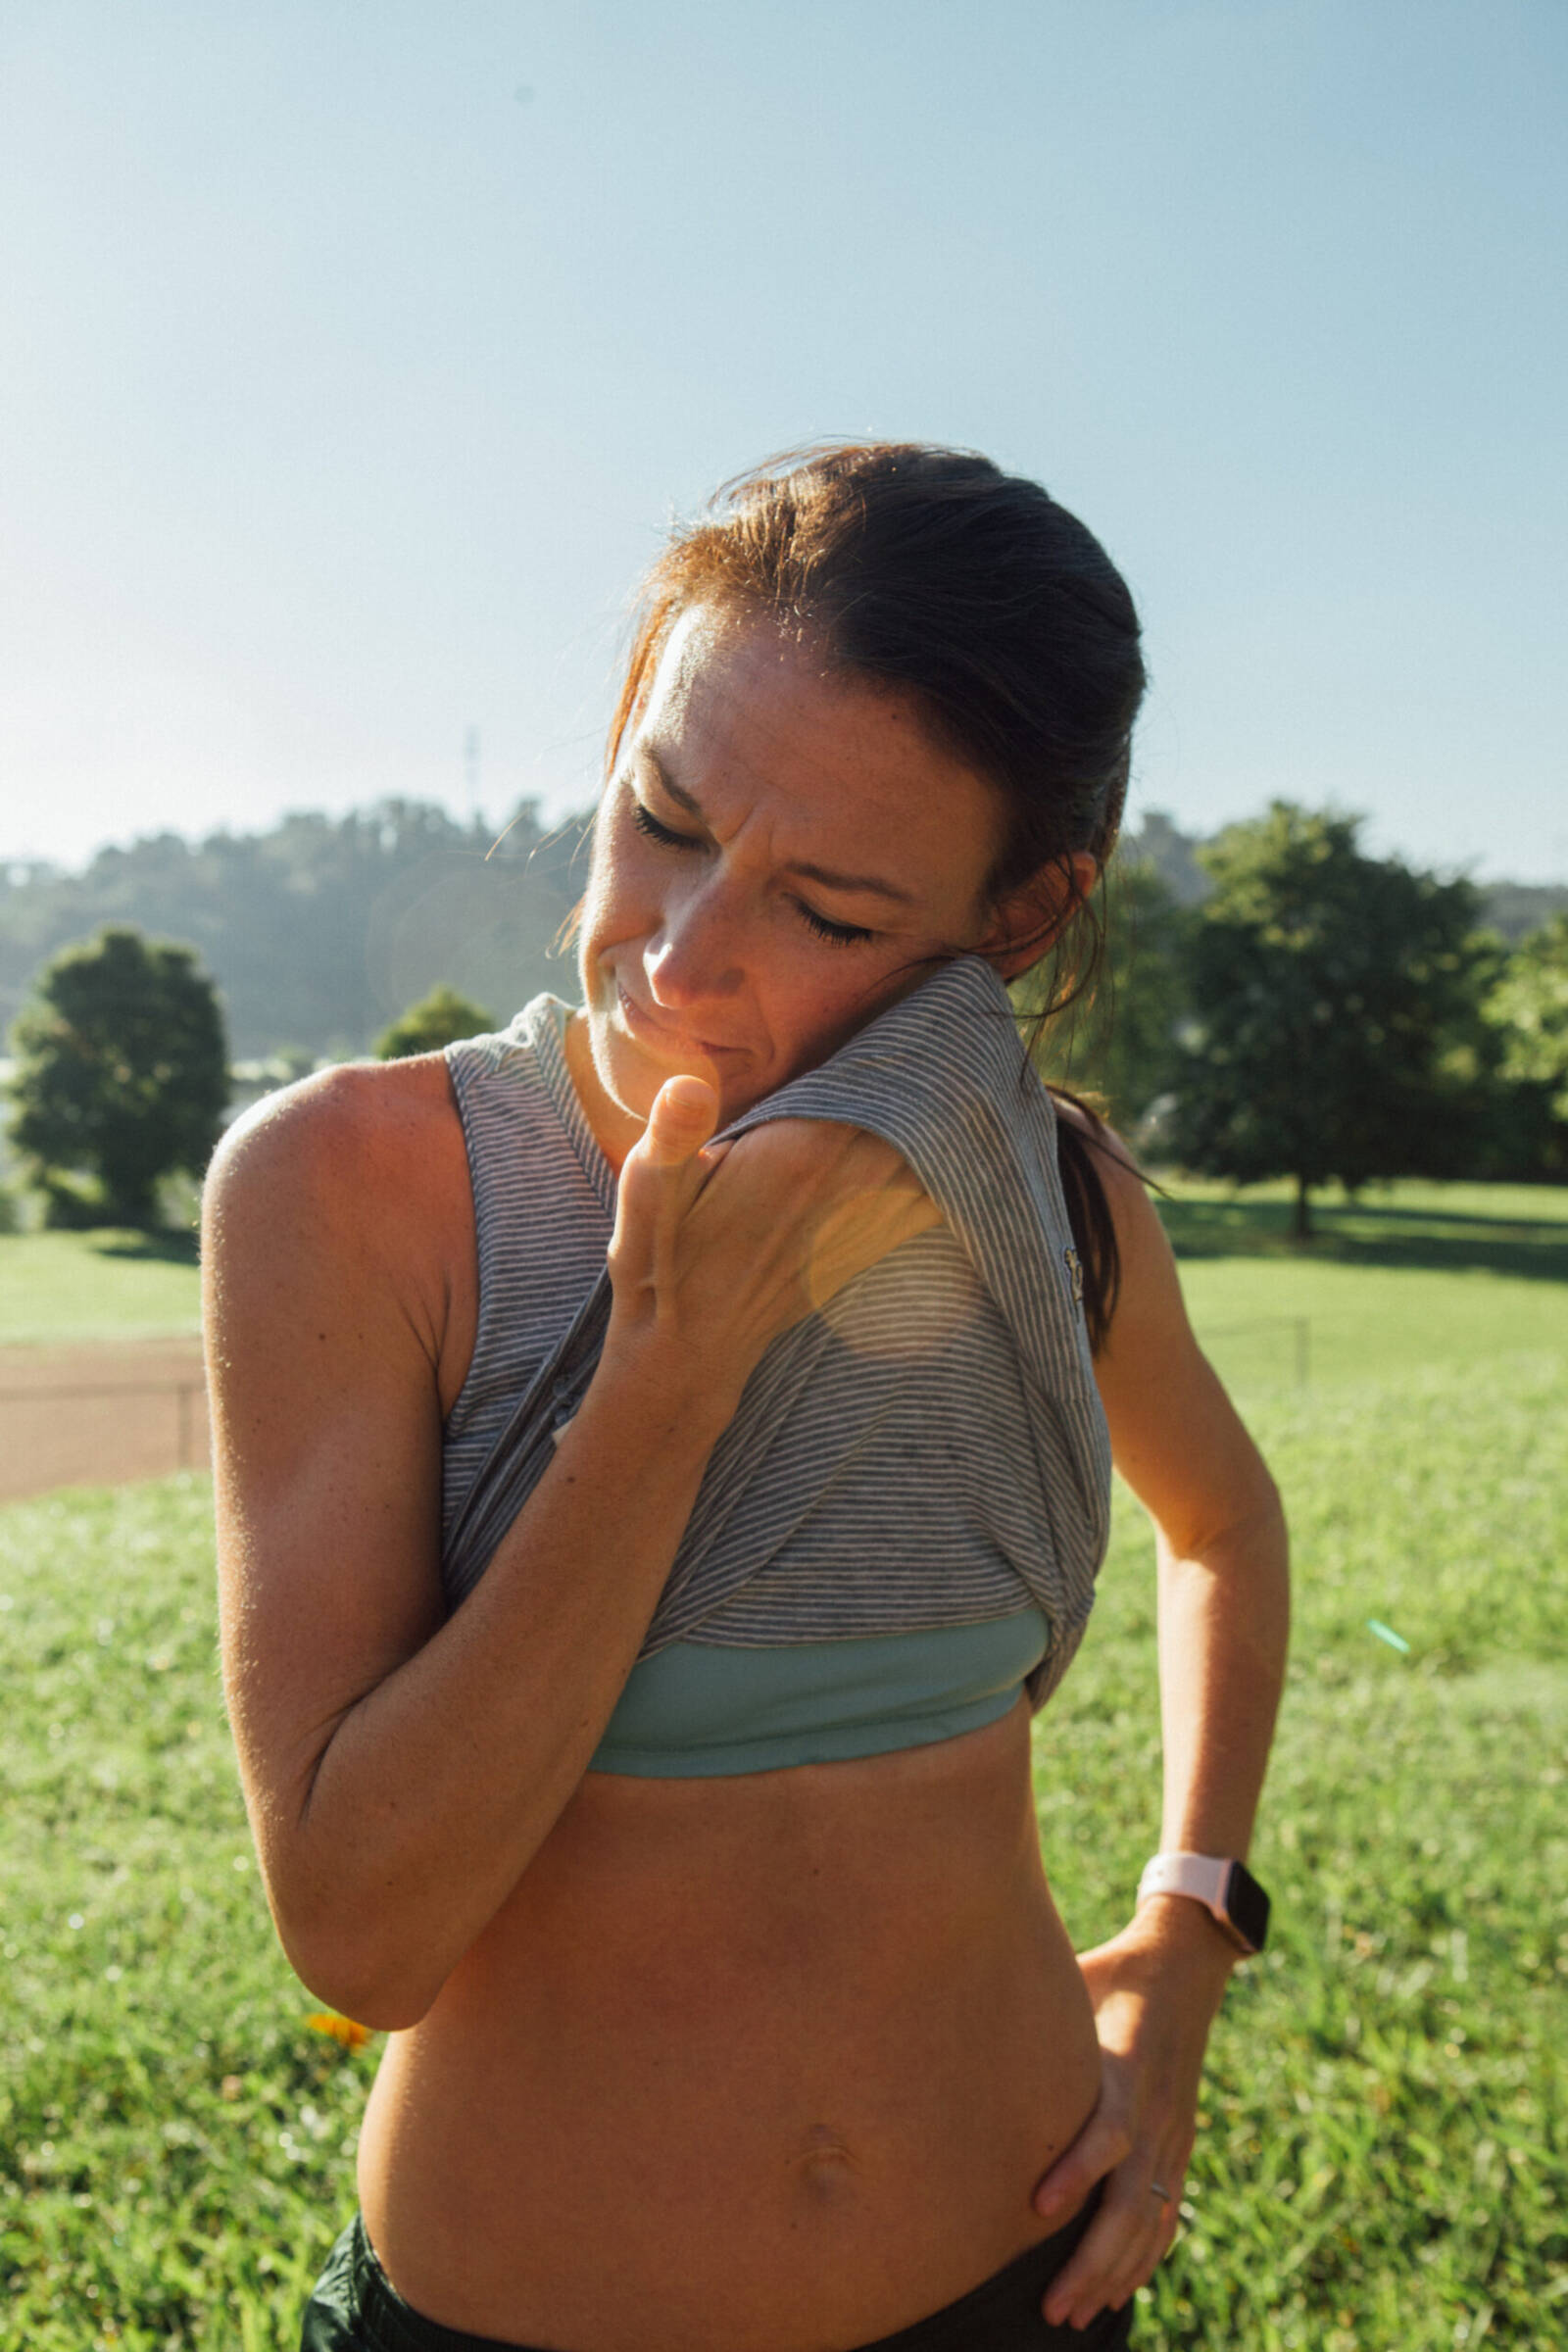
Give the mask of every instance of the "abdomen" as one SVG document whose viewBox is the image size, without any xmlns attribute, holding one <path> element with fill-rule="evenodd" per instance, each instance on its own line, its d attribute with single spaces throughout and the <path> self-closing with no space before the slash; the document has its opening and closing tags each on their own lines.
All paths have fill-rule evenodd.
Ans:
<svg viewBox="0 0 1568 2352">
<path fill-rule="evenodd" d="M 986 1730 L 891 1755 L 713 1781 L 589 1776 L 537 1859 L 419 2027 L 392 2038 L 362 2135 L 361 2191 L 370 2237 L 401 2293 L 432 2319 L 481 2334 L 598 2352 L 794 2352 L 804 2343 L 871 2341 L 955 2299 L 1044 2233 L 1028 2201 L 1039 2177 L 1080 2128 L 1099 2094 L 1099 2049 L 1084 1984 L 1040 1867 L 1028 1768 L 1028 1717 L 1021 1704 Z"/>
</svg>

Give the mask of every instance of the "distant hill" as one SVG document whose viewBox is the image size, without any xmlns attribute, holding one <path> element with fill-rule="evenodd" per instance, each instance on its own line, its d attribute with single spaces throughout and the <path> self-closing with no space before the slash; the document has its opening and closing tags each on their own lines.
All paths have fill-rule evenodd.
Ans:
<svg viewBox="0 0 1568 2352">
<path fill-rule="evenodd" d="M 1117 855 L 1129 861 L 1149 863 L 1180 906 L 1198 905 L 1207 894 L 1210 882 L 1194 855 L 1202 845 L 1202 837 L 1186 835 L 1165 812 L 1152 808 L 1144 813 L 1139 825 L 1124 835 Z M 1483 922 L 1511 946 L 1528 933 L 1545 924 L 1555 913 L 1568 911 L 1568 885 L 1539 885 L 1505 882 L 1479 885 Z"/>
<path fill-rule="evenodd" d="M 236 1059 L 288 1052 L 311 1057 L 363 1054 L 388 1020 L 441 980 L 506 1017 L 542 989 L 575 993 L 570 957 L 552 957 L 552 943 L 582 890 L 584 819 L 545 833 L 532 804 L 524 804 L 497 847 L 489 829 L 461 826 L 438 805 L 391 800 L 342 817 L 294 812 L 265 834 L 216 834 L 195 844 L 169 833 L 100 852 L 79 874 L 35 867 L 0 874 L 0 1029 L 10 1026 L 40 964 L 60 947 L 117 921 L 194 946 L 220 987 Z"/>
<path fill-rule="evenodd" d="M 505 1018 L 541 990 L 575 994 L 573 960 L 551 947 L 586 880 L 586 814 L 547 833 L 526 802 L 497 846 L 488 828 L 461 825 L 439 804 L 388 801 L 341 817 L 295 812 L 265 833 L 213 835 L 196 843 L 169 833 L 100 852 L 80 873 L 41 867 L 0 869 L 0 1039 L 19 1009 L 39 967 L 57 949 L 115 921 L 194 946 L 220 987 L 237 1060 L 287 1053 L 310 1058 L 363 1054 L 396 1013 L 443 980 Z M 1121 857 L 1149 861 L 1181 905 L 1198 904 L 1209 886 L 1194 855 L 1201 844 L 1161 811 L 1150 810 L 1124 842 Z M 1502 883 L 1483 889 L 1487 920 L 1511 942 L 1568 905 L 1568 888 Z"/>
<path fill-rule="evenodd" d="M 1511 945 L 1529 933 L 1546 924 L 1554 915 L 1568 911 L 1568 887 L 1504 882 L 1482 887 L 1486 923 Z"/>
</svg>

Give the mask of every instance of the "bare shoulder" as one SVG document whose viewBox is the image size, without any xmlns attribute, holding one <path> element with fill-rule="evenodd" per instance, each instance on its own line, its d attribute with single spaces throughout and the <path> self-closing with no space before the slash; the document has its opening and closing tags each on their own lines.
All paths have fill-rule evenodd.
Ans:
<svg viewBox="0 0 1568 2352">
<path fill-rule="evenodd" d="M 353 1063 L 324 1071 L 266 1098 L 235 1122 L 219 1146 L 203 1193 L 203 1255 L 209 1348 L 261 1332 L 278 1317 L 291 1326 L 304 1314 L 340 1326 L 345 1341 L 392 1326 L 436 1372 L 444 1393 L 465 1333 L 471 1330 L 475 1286 L 472 1205 L 462 1127 L 443 1059 L 437 1054 L 390 1063 Z"/>
<path fill-rule="evenodd" d="M 422 1187 L 463 1150 L 462 1131 L 442 1056 L 431 1054 L 386 1063 L 356 1061 L 318 1073 L 262 1099 L 232 1124 L 220 1144 L 208 1177 L 221 1197 L 238 1195 L 250 1208 L 283 1191 L 308 1198 L 319 1212 L 342 1202 L 359 1218 L 368 1206 L 391 1205 L 412 1186 Z"/>
</svg>

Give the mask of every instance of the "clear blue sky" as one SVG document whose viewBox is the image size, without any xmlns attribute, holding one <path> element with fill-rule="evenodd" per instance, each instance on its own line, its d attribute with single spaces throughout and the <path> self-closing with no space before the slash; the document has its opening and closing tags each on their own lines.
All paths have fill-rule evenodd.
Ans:
<svg viewBox="0 0 1568 2352">
<path fill-rule="evenodd" d="M 1553 0 L 0 0 L 0 856 L 74 858 L 142 830 L 262 826 L 288 806 L 343 807 L 392 793 L 466 805 L 464 735 L 479 730 L 481 805 L 494 817 L 530 792 L 554 814 L 589 798 L 627 592 L 668 516 L 763 453 L 819 435 L 897 435 L 964 442 L 1043 480 L 1102 535 L 1141 601 L 1154 677 L 1132 800 L 1205 831 L 1279 795 L 1368 811 L 1371 845 L 1452 870 L 1568 880 L 1564 256 L 1568 251 L 1568 6 Z"/>
</svg>

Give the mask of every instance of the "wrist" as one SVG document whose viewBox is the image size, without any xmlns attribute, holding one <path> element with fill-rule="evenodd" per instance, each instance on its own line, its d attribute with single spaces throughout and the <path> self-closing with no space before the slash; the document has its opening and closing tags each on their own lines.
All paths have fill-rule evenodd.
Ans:
<svg viewBox="0 0 1568 2352">
<path fill-rule="evenodd" d="M 1238 1857 L 1209 1854 L 1189 1849 L 1162 1849 L 1150 1859 L 1139 1881 L 1134 1909 L 1155 1897 L 1173 1896 L 1202 1907 L 1240 1956 L 1250 1956 L 1262 1950 L 1267 1938 L 1270 1904 L 1267 1893 Z"/>
<path fill-rule="evenodd" d="M 1209 1960 L 1227 1976 L 1244 1955 L 1205 1906 L 1190 1897 L 1172 1893 L 1154 1893 L 1140 1897 L 1127 1933 L 1152 1949 L 1178 1954 L 1187 1953 Z"/>
<path fill-rule="evenodd" d="M 657 1324 L 618 1319 L 612 1311 L 594 1384 L 616 1396 L 616 1412 L 649 1419 L 671 1441 L 710 1450 L 733 1418 L 748 1375 L 696 1350 L 687 1336 L 661 1329 Z"/>
<path fill-rule="evenodd" d="M 1241 1955 L 1210 1916 L 1198 1904 L 1175 1897 L 1154 1897 L 1141 1904 L 1120 1939 L 1143 1957 L 1152 1979 L 1157 1978 L 1162 1986 L 1177 1988 L 1179 2002 L 1209 2021 L 1219 2008 L 1231 1977 Z"/>
</svg>

